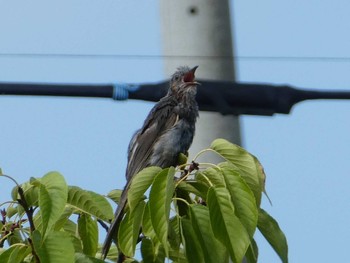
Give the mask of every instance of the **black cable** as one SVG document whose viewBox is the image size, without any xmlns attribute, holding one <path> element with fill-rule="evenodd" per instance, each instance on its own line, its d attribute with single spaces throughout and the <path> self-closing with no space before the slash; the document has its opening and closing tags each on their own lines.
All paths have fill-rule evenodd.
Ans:
<svg viewBox="0 0 350 263">
<path fill-rule="evenodd" d="M 249 84 L 224 81 L 198 80 L 202 85 L 198 87 L 197 98 L 199 109 L 203 111 L 212 111 L 224 114 L 243 115 L 261 115 L 270 116 L 276 113 L 288 114 L 294 105 L 302 101 L 320 99 L 350 99 L 350 92 L 344 91 L 320 91 L 296 89 L 288 86 L 284 86 L 263 84 Z M 112 98 L 116 100 L 134 99 L 138 100 L 157 101 L 166 94 L 168 87 L 168 81 L 163 81 L 158 83 L 134 84 L 123 84 L 119 83 L 111 84 L 92 85 L 88 84 L 70 84 L 16 83 L 0 83 L 0 95 L 17 95 L 50 96 L 89 97 Z"/>
</svg>

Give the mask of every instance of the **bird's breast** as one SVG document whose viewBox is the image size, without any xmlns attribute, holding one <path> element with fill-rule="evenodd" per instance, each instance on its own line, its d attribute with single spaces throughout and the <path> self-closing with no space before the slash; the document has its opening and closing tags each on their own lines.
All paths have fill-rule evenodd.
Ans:
<svg viewBox="0 0 350 263">
<path fill-rule="evenodd" d="M 172 128 L 166 131 L 159 139 L 155 144 L 153 150 L 151 161 L 151 165 L 159 166 L 164 168 L 177 165 L 178 155 L 181 153 L 186 153 L 191 145 L 195 131 L 195 124 L 189 121 L 184 118 L 179 117 L 177 121 Z"/>
</svg>

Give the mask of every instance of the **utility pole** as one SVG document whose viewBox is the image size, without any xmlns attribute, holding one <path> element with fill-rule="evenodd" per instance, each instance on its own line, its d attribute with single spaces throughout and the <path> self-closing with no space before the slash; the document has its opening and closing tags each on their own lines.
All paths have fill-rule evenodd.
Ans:
<svg viewBox="0 0 350 263">
<path fill-rule="evenodd" d="M 163 52 L 165 59 L 164 63 L 166 76 L 169 76 L 178 66 L 187 65 L 190 67 L 197 65 L 199 66 L 196 72 L 196 78 L 203 79 L 234 81 L 235 77 L 231 28 L 230 23 L 230 13 L 228 0 L 184 0 L 164 1 L 160 0 Z M 237 116 L 228 115 L 224 116 L 219 113 L 201 111 L 196 127 L 196 133 L 193 144 L 190 150 L 190 158 L 201 150 L 208 147 L 213 140 L 217 138 L 224 138 L 239 145 L 241 142 L 239 124 L 239 120 Z M 202 161 L 213 161 L 213 156 L 209 156 L 200 160 Z M 212 93 L 217 92 L 213 87 Z"/>
</svg>

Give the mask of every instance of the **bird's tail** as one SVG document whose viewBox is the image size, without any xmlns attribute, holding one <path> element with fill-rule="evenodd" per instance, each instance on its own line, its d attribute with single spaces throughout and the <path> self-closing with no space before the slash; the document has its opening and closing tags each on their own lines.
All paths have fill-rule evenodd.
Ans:
<svg viewBox="0 0 350 263">
<path fill-rule="evenodd" d="M 127 196 L 129 188 L 129 182 L 125 187 L 121 195 L 115 215 L 114 221 L 111 224 L 104 242 L 102 249 L 102 256 L 104 260 L 106 258 L 110 248 L 113 240 L 117 245 L 118 243 L 118 233 L 119 227 L 124 215 L 124 210 L 126 206 L 127 202 Z"/>
</svg>

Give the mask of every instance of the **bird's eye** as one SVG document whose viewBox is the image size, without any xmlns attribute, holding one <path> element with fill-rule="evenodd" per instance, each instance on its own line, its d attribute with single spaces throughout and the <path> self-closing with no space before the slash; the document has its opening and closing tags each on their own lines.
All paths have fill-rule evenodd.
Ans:
<svg viewBox="0 0 350 263">
<path fill-rule="evenodd" d="M 175 75 L 174 77 L 174 81 L 179 81 L 180 80 L 180 76 L 179 75 Z"/>
</svg>

